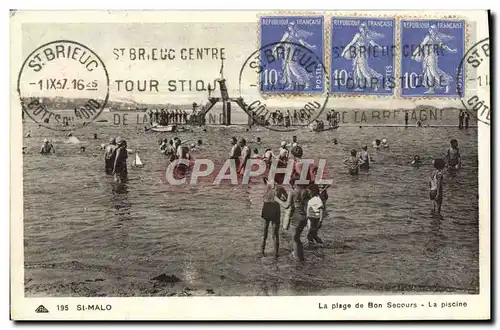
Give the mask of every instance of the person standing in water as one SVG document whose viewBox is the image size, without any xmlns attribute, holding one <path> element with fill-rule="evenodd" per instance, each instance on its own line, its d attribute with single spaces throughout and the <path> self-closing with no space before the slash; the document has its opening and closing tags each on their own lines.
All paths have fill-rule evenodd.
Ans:
<svg viewBox="0 0 500 330">
<path fill-rule="evenodd" d="M 409 126 L 408 125 L 409 116 L 408 112 L 405 112 L 405 127 Z"/>
<path fill-rule="evenodd" d="M 464 119 L 465 121 L 465 129 L 468 129 L 469 127 L 470 116 L 468 112 L 466 112 L 465 115 Z"/>
<path fill-rule="evenodd" d="M 46 154 L 55 153 L 55 149 L 53 145 L 52 145 L 48 139 L 44 139 L 44 141 L 41 147 L 40 152 L 42 154 Z"/>
<path fill-rule="evenodd" d="M 370 163 L 370 157 L 367 151 L 367 147 L 365 144 L 362 148 L 362 150 L 360 153 L 359 157 L 362 162 L 360 165 L 360 169 L 365 171 L 369 171 Z"/>
<path fill-rule="evenodd" d="M 115 156 L 115 151 L 117 147 L 115 138 L 110 138 L 110 142 L 109 143 L 105 148 L 104 163 L 105 161 L 105 170 L 106 174 L 112 174 L 114 166 Z"/>
<path fill-rule="evenodd" d="M 231 139 L 232 148 L 231 149 L 229 159 L 234 159 L 236 170 L 238 170 L 240 166 L 241 148 L 238 143 L 237 138 L 233 136 Z"/>
<path fill-rule="evenodd" d="M 251 157 L 251 153 L 250 149 L 246 144 L 246 140 L 242 137 L 239 142 L 239 145 L 241 149 L 241 159 L 240 164 L 238 169 L 238 173 L 242 175 L 244 173 L 247 163 L 247 162 Z"/>
<path fill-rule="evenodd" d="M 266 189 L 264 193 L 263 200 L 263 205 L 261 213 L 261 216 L 263 220 L 263 232 L 261 248 L 261 252 L 262 256 L 265 256 L 265 252 L 266 242 L 268 235 L 269 226 L 271 225 L 272 234 L 272 238 L 274 243 L 274 258 L 277 259 L 279 255 L 279 232 L 281 212 L 280 208 L 280 204 L 276 201 L 277 195 L 276 191 L 278 186 L 273 182 L 268 182 L 266 178 L 263 179 L 266 184 Z"/>
<path fill-rule="evenodd" d="M 282 201 L 280 198 L 276 197 L 276 201 L 280 204 L 282 208 L 286 209 L 290 208 L 290 222 L 284 226 L 284 229 L 288 230 L 290 224 L 292 228 L 292 257 L 297 258 L 301 261 L 304 261 L 303 245 L 301 241 L 301 236 L 304 229 L 307 225 L 307 203 L 309 199 L 309 194 L 306 185 L 301 185 L 297 184 L 292 186 L 292 191 L 290 192 L 286 201 Z"/>
<path fill-rule="evenodd" d="M 307 226 L 309 230 L 307 237 L 310 244 L 314 244 L 314 242 L 321 244 L 324 242 L 318 237 L 318 231 L 322 224 L 324 215 L 324 206 L 323 202 L 319 196 L 320 193 L 318 185 L 313 184 L 309 186 L 309 193 L 311 197 L 307 203 Z"/>
<path fill-rule="evenodd" d="M 432 213 L 440 215 L 443 198 L 443 172 L 442 172 L 446 165 L 445 161 L 442 159 L 437 159 L 433 161 L 435 170 L 431 173 L 430 178 L 429 184 L 430 190 L 430 200 L 432 201 L 433 205 Z"/>
<path fill-rule="evenodd" d="M 355 149 L 351 149 L 351 156 L 344 160 L 344 164 L 348 165 L 348 171 L 350 175 L 358 175 L 359 173 L 359 167 L 362 162 L 357 156 L 357 153 Z"/>
<path fill-rule="evenodd" d="M 127 145 L 126 140 L 122 139 L 119 136 L 116 140 L 117 147 L 115 153 L 113 172 L 115 182 L 124 183 L 126 182 L 128 177 L 127 160 L 128 156 Z"/>
<path fill-rule="evenodd" d="M 446 159 L 447 164 L 449 169 L 452 170 L 458 170 L 461 166 L 461 157 L 458 146 L 458 142 L 455 138 L 450 141 L 450 147 L 447 152 Z"/>
</svg>

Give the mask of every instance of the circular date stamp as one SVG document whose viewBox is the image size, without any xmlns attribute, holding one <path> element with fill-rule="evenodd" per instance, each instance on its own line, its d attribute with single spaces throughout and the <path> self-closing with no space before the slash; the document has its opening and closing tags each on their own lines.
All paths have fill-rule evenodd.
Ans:
<svg viewBox="0 0 500 330">
<path fill-rule="evenodd" d="M 296 43 L 279 41 L 265 45 L 254 52 L 247 58 L 241 68 L 239 76 L 240 105 L 248 115 L 253 125 L 263 126 L 271 130 L 289 132 L 308 126 L 317 120 L 325 109 L 330 95 L 326 91 L 324 95 L 312 94 L 307 92 L 310 83 L 315 83 L 315 76 L 319 74 L 323 77 L 327 77 L 327 70 L 322 60 L 311 50 L 303 45 Z M 283 70 L 277 73 L 274 80 L 271 76 L 263 75 L 269 67 L 276 67 L 277 63 Z M 285 118 L 283 120 L 276 120 L 276 116 Z"/>
<path fill-rule="evenodd" d="M 490 68 L 490 47 L 489 38 L 485 38 L 476 43 L 466 52 L 459 65 L 457 72 L 457 91 L 464 109 L 467 111 L 479 121 L 490 126 L 490 117 L 491 113 L 490 100 L 490 81 L 491 77 Z M 464 80 L 467 88 L 463 88 L 459 83 L 464 74 L 466 78 Z"/>
<path fill-rule="evenodd" d="M 99 117 L 106 105 L 109 97 L 109 76 L 106 68 L 102 60 L 93 50 L 78 42 L 67 40 L 57 40 L 42 45 L 29 54 L 23 63 L 18 76 L 17 87 L 22 109 L 27 116 L 40 125 L 50 129 L 61 130 L 70 130 L 87 125 Z"/>
</svg>

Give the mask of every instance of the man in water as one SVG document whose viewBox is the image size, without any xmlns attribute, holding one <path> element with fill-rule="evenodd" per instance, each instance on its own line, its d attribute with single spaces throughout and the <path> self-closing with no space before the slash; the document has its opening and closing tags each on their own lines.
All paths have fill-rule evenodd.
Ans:
<svg viewBox="0 0 500 330">
<path fill-rule="evenodd" d="M 284 141 L 282 141 L 279 150 L 279 156 L 278 156 L 280 161 L 286 161 L 288 158 L 288 152 L 287 143 Z"/>
<path fill-rule="evenodd" d="M 55 149 L 53 145 L 52 145 L 48 139 L 44 139 L 44 142 L 41 147 L 40 153 L 42 154 L 46 154 L 55 153 Z"/>
<path fill-rule="evenodd" d="M 245 170 L 247 163 L 248 159 L 252 158 L 251 157 L 251 153 L 250 148 L 246 145 L 246 141 L 244 138 L 240 138 L 239 145 L 241 149 L 241 158 L 240 167 L 238 168 L 238 172 L 239 174 L 243 174 Z"/>
<path fill-rule="evenodd" d="M 405 112 L 405 127 L 408 126 L 409 115 L 408 112 Z"/>
<path fill-rule="evenodd" d="M 370 161 L 370 157 L 367 151 L 367 147 L 365 144 L 362 148 L 362 151 L 360 152 L 359 157 L 362 162 L 360 165 L 360 169 L 365 171 L 369 171 Z"/>
<path fill-rule="evenodd" d="M 240 165 L 241 147 L 238 145 L 236 137 L 232 137 L 231 140 L 232 147 L 230 153 L 229 159 L 234 159 L 237 171 L 239 169 Z"/>
<path fill-rule="evenodd" d="M 126 183 L 128 175 L 127 162 L 128 155 L 127 146 L 126 140 L 122 139 L 119 136 L 116 140 L 117 147 L 115 151 L 115 155 L 112 174 L 114 175 L 114 181 L 121 183 Z"/>
<path fill-rule="evenodd" d="M 420 157 L 421 156 L 415 155 L 413 161 L 412 159 L 411 165 L 417 167 L 421 165 L 422 163 Z"/>
<path fill-rule="evenodd" d="M 110 138 L 110 142 L 105 148 L 105 170 L 106 174 L 112 174 L 115 160 L 115 151 L 117 147 L 115 138 Z"/>
</svg>

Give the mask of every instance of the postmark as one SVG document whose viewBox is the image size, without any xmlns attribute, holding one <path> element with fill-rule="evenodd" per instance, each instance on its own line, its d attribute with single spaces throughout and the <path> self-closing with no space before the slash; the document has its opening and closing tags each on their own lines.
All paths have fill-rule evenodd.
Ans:
<svg viewBox="0 0 500 330">
<path fill-rule="evenodd" d="M 483 123 L 490 125 L 490 116 L 491 112 L 490 101 L 490 88 L 491 70 L 489 57 L 490 55 L 490 45 L 489 38 L 484 38 L 472 46 L 465 54 L 460 63 L 457 73 L 457 80 L 461 77 L 467 76 L 467 79 L 463 85 L 457 85 L 457 91 L 464 109 Z M 472 72 L 472 75 L 466 75 L 465 72 Z"/>
<path fill-rule="evenodd" d="M 395 18 L 369 17 L 342 17 L 334 16 L 331 20 L 331 61 L 330 84 L 332 94 L 369 95 L 390 96 L 394 95 L 396 83 L 395 74 L 395 58 L 396 50 L 395 43 Z"/>
<path fill-rule="evenodd" d="M 464 20 L 432 19 L 434 20 L 401 20 L 400 24 L 401 78 L 401 97 L 426 97 L 449 98 L 458 98 L 457 86 L 463 86 L 463 76 L 457 77 L 456 73 L 459 69 L 459 65 L 464 55 L 466 25 Z"/>
<path fill-rule="evenodd" d="M 282 41 L 278 41 L 263 46 L 251 54 L 242 65 L 239 76 L 240 103 L 254 125 L 264 126 L 272 130 L 288 132 L 296 130 L 309 125 L 317 120 L 324 110 L 328 101 L 329 95 L 328 91 L 323 95 L 311 95 L 298 99 L 286 99 L 286 97 L 277 99 L 265 99 L 260 92 L 260 87 L 255 82 L 257 77 L 270 68 L 286 62 L 305 72 L 317 72 L 321 70 L 323 77 L 327 74 L 326 68 L 321 59 L 307 47 L 301 44 Z M 284 120 L 278 120 L 278 125 L 275 125 L 276 115 Z M 279 81 L 275 81 L 278 87 L 282 85 Z M 294 54 L 301 54 L 295 57 Z"/>
<path fill-rule="evenodd" d="M 279 47 L 275 49 L 283 52 L 283 60 L 271 63 L 260 73 L 259 78 L 260 91 L 264 94 L 322 94 L 325 90 L 325 73 L 319 66 L 312 70 L 305 66 L 310 56 L 318 57 L 323 63 L 324 53 L 324 16 L 265 16 L 260 18 L 260 45 L 262 50 L 260 55 L 263 59 L 266 55 L 264 45 L 279 42 L 286 47 Z M 301 44 L 301 48 L 292 47 L 293 44 Z"/>
<path fill-rule="evenodd" d="M 25 60 L 22 65 L 18 76 L 17 89 L 23 110 L 27 116 L 40 125 L 50 129 L 61 130 L 71 130 L 84 126 L 93 121 L 99 116 L 106 106 L 109 96 L 109 77 L 104 63 L 96 53 L 83 44 L 69 40 L 58 40 L 44 44 L 33 51 Z"/>
</svg>

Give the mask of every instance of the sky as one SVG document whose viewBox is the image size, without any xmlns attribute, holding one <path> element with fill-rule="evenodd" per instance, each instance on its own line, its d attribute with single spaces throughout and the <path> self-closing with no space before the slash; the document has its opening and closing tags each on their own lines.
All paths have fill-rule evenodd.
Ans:
<svg viewBox="0 0 500 330">
<path fill-rule="evenodd" d="M 205 87 L 218 77 L 221 64 L 220 58 L 213 58 L 206 56 L 202 59 L 184 60 L 180 58 L 182 48 L 204 48 L 225 49 L 224 73 L 230 96 L 235 97 L 240 96 L 239 79 L 241 68 L 247 58 L 258 49 L 258 20 L 251 22 L 181 22 L 147 23 L 26 23 L 22 24 L 22 53 L 24 58 L 42 44 L 56 40 L 74 40 L 89 47 L 101 58 L 109 74 L 110 80 L 110 100 L 123 100 L 150 103 L 159 103 L 188 104 L 195 102 L 200 103 L 207 98 L 207 91 L 180 91 L 180 80 L 192 81 L 194 87 L 196 80 L 202 80 Z M 457 100 L 419 100 L 371 97 L 343 98 L 330 96 L 327 106 L 337 108 L 374 108 L 381 109 L 412 108 L 420 104 L 426 104 L 438 107 L 458 107 L 461 103 Z M 146 54 L 152 56 L 153 48 L 173 50 L 176 59 L 166 60 L 131 60 L 129 56 L 122 56 L 120 49 L 124 48 L 126 54 L 130 54 L 130 49 L 141 48 L 146 48 Z M 117 80 L 132 80 L 136 86 L 138 81 L 142 83 L 157 79 L 159 91 L 146 92 L 119 90 Z M 246 69 L 242 73 L 242 95 L 248 103 L 261 98 L 257 89 L 248 87 L 257 79 L 255 74 Z M 299 106 L 310 100 L 315 100 L 322 103 L 326 96 L 311 98 L 283 98 L 273 97 L 266 99 L 267 106 Z M 62 61 L 49 63 L 44 69 L 44 76 L 60 76 Z M 63 96 L 74 97 L 79 94 L 65 91 Z M 172 92 L 167 89 L 175 84 L 177 90 Z"/>
</svg>

